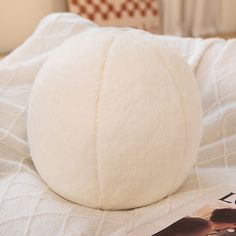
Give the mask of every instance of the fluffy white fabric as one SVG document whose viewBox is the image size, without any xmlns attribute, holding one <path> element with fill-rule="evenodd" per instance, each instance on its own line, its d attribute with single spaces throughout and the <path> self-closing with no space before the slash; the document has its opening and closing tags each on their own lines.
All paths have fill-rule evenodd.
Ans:
<svg viewBox="0 0 236 236">
<path fill-rule="evenodd" d="M 202 132 L 202 113 L 199 94 L 196 81 L 190 68 L 179 55 L 164 47 L 164 43 L 156 41 L 151 34 L 136 30 L 107 28 L 103 29 L 95 28 L 84 32 L 66 41 L 51 54 L 37 76 L 31 95 L 28 114 L 28 134 L 31 153 L 35 165 L 41 176 L 52 189 L 62 196 L 74 202 L 90 207 L 110 210 L 135 208 L 155 202 L 172 193 L 183 183 L 195 160 Z"/>
</svg>

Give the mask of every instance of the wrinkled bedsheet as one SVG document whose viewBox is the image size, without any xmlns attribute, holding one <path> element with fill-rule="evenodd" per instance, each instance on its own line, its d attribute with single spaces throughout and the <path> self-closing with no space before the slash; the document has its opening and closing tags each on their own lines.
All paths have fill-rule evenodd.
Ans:
<svg viewBox="0 0 236 236">
<path fill-rule="evenodd" d="M 0 62 L 0 235 L 9 236 L 14 235 L 74 235 L 78 236 L 111 235 L 123 235 L 148 222 L 153 222 L 158 225 L 161 218 L 187 203 L 212 190 L 228 185 L 235 185 L 236 181 L 236 40 L 209 39 L 205 40 L 201 39 L 181 38 L 162 36 L 153 36 L 164 45 L 178 51 L 187 61 L 191 66 L 196 76 L 201 96 L 204 114 L 204 130 L 201 145 L 199 150 L 197 162 L 184 184 L 175 194 L 149 206 L 129 211 L 110 212 L 91 209 L 74 204 L 62 198 L 49 189 L 37 173 L 32 161 L 27 141 L 26 125 L 28 100 L 35 77 L 48 56 L 66 39 L 97 25 L 74 14 L 65 13 L 63 14 L 53 14 L 43 19 L 31 37 L 22 45 Z"/>
</svg>

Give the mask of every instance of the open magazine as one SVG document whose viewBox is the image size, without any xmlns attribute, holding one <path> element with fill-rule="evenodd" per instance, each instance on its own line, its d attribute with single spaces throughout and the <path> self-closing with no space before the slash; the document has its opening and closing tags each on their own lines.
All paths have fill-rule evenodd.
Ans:
<svg viewBox="0 0 236 236">
<path fill-rule="evenodd" d="M 155 224 L 151 223 L 144 225 L 133 231 L 128 234 L 130 236 L 199 236 L 236 236 L 236 187 L 232 188 L 227 187 L 215 190 L 188 204 L 172 213 L 167 215 L 159 220 Z"/>
</svg>

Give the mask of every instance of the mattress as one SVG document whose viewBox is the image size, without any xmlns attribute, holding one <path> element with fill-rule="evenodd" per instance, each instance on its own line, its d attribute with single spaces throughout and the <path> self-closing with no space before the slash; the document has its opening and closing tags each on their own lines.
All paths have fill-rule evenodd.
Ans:
<svg viewBox="0 0 236 236">
<path fill-rule="evenodd" d="M 101 211 L 84 207 L 65 200 L 49 189 L 38 174 L 31 159 L 27 138 L 26 125 L 28 100 L 36 75 L 47 58 L 63 41 L 72 36 L 97 25 L 76 15 L 68 13 L 50 15 L 43 19 L 31 37 L 18 48 L 0 62 L 0 235 L 35 235 L 84 235 L 126 235 L 141 226 L 151 222 L 160 228 L 164 222 L 160 219 L 166 218 L 174 211 L 214 189 L 219 189 L 225 186 L 234 186 L 236 181 L 236 68 L 236 40 L 179 38 L 164 36 L 154 36 L 156 40 L 177 51 L 183 56 L 192 68 L 196 76 L 201 96 L 204 114 L 204 130 L 196 164 L 182 187 L 174 194 L 156 203 L 149 206 L 128 211 Z"/>
</svg>

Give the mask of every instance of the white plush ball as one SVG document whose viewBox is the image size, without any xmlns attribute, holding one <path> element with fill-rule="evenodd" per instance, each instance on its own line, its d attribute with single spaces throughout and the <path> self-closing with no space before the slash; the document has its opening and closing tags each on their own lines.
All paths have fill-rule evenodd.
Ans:
<svg viewBox="0 0 236 236">
<path fill-rule="evenodd" d="M 36 79 L 29 104 L 28 119 L 28 134 L 31 153 L 35 165 L 39 173 L 48 185 L 57 193 L 65 198 L 82 205 L 95 208 L 110 210 L 130 209 L 147 205 L 157 201 L 174 192 L 183 182 L 191 169 L 196 157 L 202 131 L 202 114 L 199 94 L 196 80 L 188 65 L 181 56 L 164 47 L 157 37 L 142 31 L 127 29 L 104 28 L 90 30 L 73 37 L 61 45 L 48 59 L 40 71 Z"/>
</svg>

